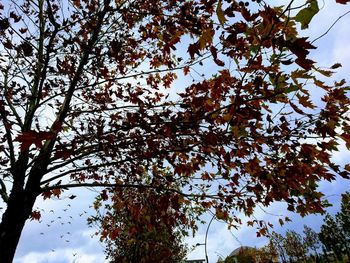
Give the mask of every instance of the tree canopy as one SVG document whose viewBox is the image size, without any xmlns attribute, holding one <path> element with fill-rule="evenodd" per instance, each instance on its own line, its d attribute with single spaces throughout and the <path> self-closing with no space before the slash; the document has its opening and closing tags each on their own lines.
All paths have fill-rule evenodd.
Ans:
<svg viewBox="0 0 350 263">
<path fill-rule="evenodd" d="M 107 199 L 127 188 L 145 191 L 153 189 L 166 196 L 170 195 L 181 204 L 195 204 L 203 209 L 212 209 L 218 218 L 236 224 L 240 222 L 236 210 L 251 215 L 257 205 L 267 206 L 276 200 L 288 202 L 288 209 L 303 215 L 323 211 L 322 194 L 316 187 L 321 180 L 335 180 L 337 175 L 349 178 L 349 165 L 342 166 L 330 160 L 341 139 L 350 148 L 349 101 L 345 80 L 327 80 L 341 64 L 328 65 L 323 68 L 307 56 L 316 46 L 306 37 L 300 36 L 300 30 L 305 29 L 319 10 L 317 0 L 307 0 L 303 6 L 295 6 L 293 1 L 283 6 L 272 6 L 263 1 L 239 1 L 217 0 L 204 1 L 146 0 L 71 0 L 19 0 L 0 3 L 0 40 L 1 44 L 0 107 L 1 124 L 0 129 L 0 192 L 4 207 L 0 227 L 0 257 L 4 263 L 12 261 L 24 224 L 28 218 L 40 218 L 40 213 L 32 208 L 39 195 L 45 199 L 61 195 L 63 191 L 80 187 L 101 187 L 101 198 Z M 347 0 L 336 0 L 341 4 L 347 4 Z"/>
<path fill-rule="evenodd" d="M 102 196 L 99 196 L 94 203 L 94 207 L 98 211 L 97 215 L 91 216 L 88 220 L 89 224 L 97 228 L 97 235 L 101 235 L 101 239 L 106 245 L 106 254 L 108 259 L 112 262 L 140 263 L 145 262 L 170 262 L 177 263 L 182 261 L 186 257 L 187 250 L 183 243 L 183 237 L 186 236 L 191 224 L 190 217 L 191 212 L 189 211 L 187 206 L 181 205 L 181 201 L 176 193 L 168 192 L 160 192 L 155 189 L 140 189 L 125 188 L 116 190 L 111 198 L 112 202 L 108 204 L 104 204 Z"/>
</svg>

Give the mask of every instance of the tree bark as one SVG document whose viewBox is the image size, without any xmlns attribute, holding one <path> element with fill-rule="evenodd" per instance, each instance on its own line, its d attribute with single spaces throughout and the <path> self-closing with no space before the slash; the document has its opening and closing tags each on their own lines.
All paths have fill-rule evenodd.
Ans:
<svg viewBox="0 0 350 263">
<path fill-rule="evenodd" d="M 17 246 L 23 229 L 26 221 L 31 215 L 33 206 L 36 198 L 33 194 L 29 195 L 22 189 L 13 189 L 9 197 L 7 208 L 2 217 L 2 221 L 0 225 L 0 263 L 9 263 L 13 262 Z"/>
</svg>

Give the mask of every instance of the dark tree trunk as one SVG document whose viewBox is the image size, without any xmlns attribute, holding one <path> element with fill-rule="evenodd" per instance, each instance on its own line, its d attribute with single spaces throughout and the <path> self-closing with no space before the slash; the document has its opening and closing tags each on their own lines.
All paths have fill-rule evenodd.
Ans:
<svg viewBox="0 0 350 263">
<path fill-rule="evenodd" d="M 0 263 L 10 263 L 13 261 L 17 246 L 24 226 L 27 219 L 30 217 L 35 200 L 37 196 L 31 195 L 27 195 L 23 189 L 12 189 L 12 191 L 7 204 L 7 208 L 2 217 L 2 220 L 0 226 Z"/>
</svg>

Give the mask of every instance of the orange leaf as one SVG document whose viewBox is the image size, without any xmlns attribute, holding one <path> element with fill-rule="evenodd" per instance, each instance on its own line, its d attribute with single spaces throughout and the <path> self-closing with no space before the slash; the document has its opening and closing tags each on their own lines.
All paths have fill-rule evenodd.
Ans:
<svg viewBox="0 0 350 263">
<path fill-rule="evenodd" d="M 73 2 L 76 7 L 79 8 L 81 7 L 81 3 L 80 0 L 74 0 L 74 2 Z"/>
<path fill-rule="evenodd" d="M 59 197 L 61 193 L 61 190 L 59 189 L 53 189 L 52 192 L 54 196 Z"/>
</svg>

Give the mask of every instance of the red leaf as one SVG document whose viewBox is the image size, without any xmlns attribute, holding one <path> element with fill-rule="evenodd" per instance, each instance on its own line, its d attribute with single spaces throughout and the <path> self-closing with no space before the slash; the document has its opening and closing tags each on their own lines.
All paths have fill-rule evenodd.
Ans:
<svg viewBox="0 0 350 263">
<path fill-rule="evenodd" d="M 44 201 L 46 199 L 50 199 L 53 193 L 50 191 L 45 191 L 47 192 L 43 192 L 42 194 Z"/>
<path fill-rule="evenodd" d="M 297 58 L 295 61 L 296 63 L 304 69 L 307 70 L 311 70 L 312 66 L 315 62 L 309 59 L 301 58 Z"/>
<path fill-rule="evenodd" d="M 80 8 L 81 7 L 81 3 L 80 0 L 74 0 L 73 3 L 77 8 Z"/>
<path fill-rule="evenodd" d="M 345 133 L 344 133 L 339 136 L 345 141 L 347 149 L 350 149 L 350 135 Z"/>
<path fill-rule="evenodd" d="M 68 159 L 73 153 L 73 151 L 66 149 L 62 149 L 64 150 L 60 150 L 56 152 L 54 156 L 57 158 L 62 158 L 64 160 Z"/>
<path fill-rule="evenodd" d="M 12 12 L 10 14 L 11 19 L 12 18 L 13 18 L 15 23 L 19 22 L 21 20 L 21 16 L 18 16 L 16 13 Z"/>
<path fill-rule="evenodd" d="M 3 46 L 8 49 L 13 49 L 13 45 L 11 41 L 9 40 L 5 40 L 7 41 L 3 42 Z M 0 27 L 1 29 L 1 24 Z"/>
<path fill-rule="evenodd" d="M 23 34 L 27 32 L 28 28 L 20 28 L 19 31 Z"/>
<path fill-rule="evenodd" d="M 28 150 L 31 145 L 34 144 L 37 148 L 41 148 L 42 146 L 42 141 L 45 140 L 53 139 L 55 136 L 56 135 L 52 132 L 38 132 L 30 130 L 30 131 L 23 132 L 22 134 L 18 135 L 15 139 L 15 141 L 21 142 L 21 150 L 22 152 Z"/>
<path fill-rule="evenodd" d="M 184 74 L 184 75 L 188 75 L 188 74 L 190 71 L 190 67 L 186 66 L 186 68 L 185 66 L 183 70 Z"/>
<path fill-rule="evenodd" d="M 350 0 L 336 0 L 336 3 L 345 4 L 347 4 L 347 2 L 350 2 Z"/>
<path fill-rule="evenodd" d="M 101 192 L 101 196 L 102 200 L 106 201 L 107 199 L 108 201 L 108 196 L 106 190 L 102 190 Z"/>
<path fill-rule="evenodd" d="M 190 44 L 188 48 L 188 51 L 192 59 L 193 59 L 195 54 L 200 55 L 199 51 L 199 47 L 200 48 L 198 43 L 193 43 L 195 44 Z"/>
<path fill-rule="evenodd" d="M 39 221 L 41 217 L 41 215 L 40 211 L 35 210 L 33 211 L 32 212 L 30 216 L 31 221 L 32 220 L 36 220 Z"/>
</svg>

